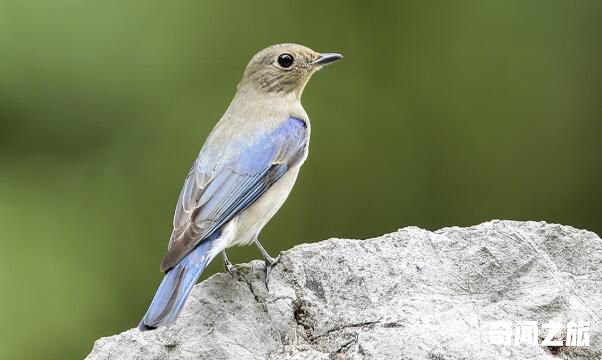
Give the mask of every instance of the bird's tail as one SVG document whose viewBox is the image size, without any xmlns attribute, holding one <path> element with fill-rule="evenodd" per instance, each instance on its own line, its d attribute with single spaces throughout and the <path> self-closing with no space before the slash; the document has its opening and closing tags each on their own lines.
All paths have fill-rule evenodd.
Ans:
<svg viewBox="0 0 602 360">
<path fill-rule="evenodd" d="M 188 254 L 173 268 L 166 273 L 144 317 L 137 328 L 142 331 L 153 330 L 159 327 L 168 325 L 174 322 L 182 309 L 194 285 L 212 258 L 209 257 L 209 250 L 217 238 L 213 237 L 203 241 L 192 251 Z"/>
</svg>

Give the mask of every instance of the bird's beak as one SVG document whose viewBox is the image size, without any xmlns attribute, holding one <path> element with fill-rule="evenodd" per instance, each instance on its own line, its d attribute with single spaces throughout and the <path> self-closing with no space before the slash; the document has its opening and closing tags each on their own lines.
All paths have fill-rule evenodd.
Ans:
<svg viewBox="0 0 602 360">
<path fill-rule="evenodd" d="M 336 53 L 321 53 L 319 57 L 319 58 L 312 62 L 310 63 L 313 65 L 321 67 L 326 65 L 337 61 L 343 58 L 344 57 L 340 54 Z"/>
</svg>

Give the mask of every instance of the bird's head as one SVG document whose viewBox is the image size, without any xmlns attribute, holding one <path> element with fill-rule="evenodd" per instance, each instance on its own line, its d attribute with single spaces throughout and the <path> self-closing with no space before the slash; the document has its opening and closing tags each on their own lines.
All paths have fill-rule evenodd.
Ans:
<svg viewBox="0 0 602 360">
<path fill-rule="evenodd" d="M 258 52 L 251 60 L 245 70 L 243 78 L 238 86 L 238 90 L 249 90 L 274 94 L 294 94 L 299 99 L 306 84 L 313 73 L 326 65 L 341 59 L 342 55 L 335 53 L 318 53 L 304 46 L 295 44 L 281 44 L 271 46 Z"/>
</svg>

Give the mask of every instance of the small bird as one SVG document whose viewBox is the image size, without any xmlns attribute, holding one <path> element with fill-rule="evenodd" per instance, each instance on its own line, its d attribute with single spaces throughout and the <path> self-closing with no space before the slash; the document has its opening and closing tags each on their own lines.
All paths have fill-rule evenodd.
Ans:
<svg viewBox="0 0 602 360">
<path fill-rule="evenodd" d="M 301 166 L 307 158 L 310 135 L 310 121 L 299 99 L 311 75 L 326 65 L 341 59 L 342 55 L 335 53 L 319 53 L 298 44 L 280 44 L 263 49 L 252 58 L 245 70 L 234 97 L 225 113 L 211 132 L 187 176 L 176 207 L 168 250 L 159 267 L 165 274 L 150 306 L 138 327 L 142 331 L 151 330 L 174 323 L 192 289 L 202 272 L 214 257 L 221 253 L 227 270 L 232 276 L 234 268 L 224 251 L 229 247 L 254 243 L 262 254 L 266 263 L 266 286 L 270 268 L 279 260 L 270 256 L 258 240 L 259 232 L 280 208 L 292 190 Z"/>
</svg>

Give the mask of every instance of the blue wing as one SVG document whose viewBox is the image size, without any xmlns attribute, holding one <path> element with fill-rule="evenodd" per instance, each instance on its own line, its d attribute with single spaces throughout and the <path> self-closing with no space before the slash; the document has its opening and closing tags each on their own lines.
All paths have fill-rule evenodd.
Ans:
<svg viewBox="0 0 602 360">
<path fill-rule="evenodd" d="M 174 226 L 168 251 L 161 264 L 161 271 L 167 271 L 175 266 L 180 260 L 200 243 L 242 211 L 250 206 L 293 166 L 302 159 L 307 145 L 308 137 L 306 123 L 302 120 L 291 117 L 281 125 L 242 149 L 237 158 L 211 170 L 203 169 L 198 158 L 187 178 L 179 199 L 174 218 Z"/>
</svg>

